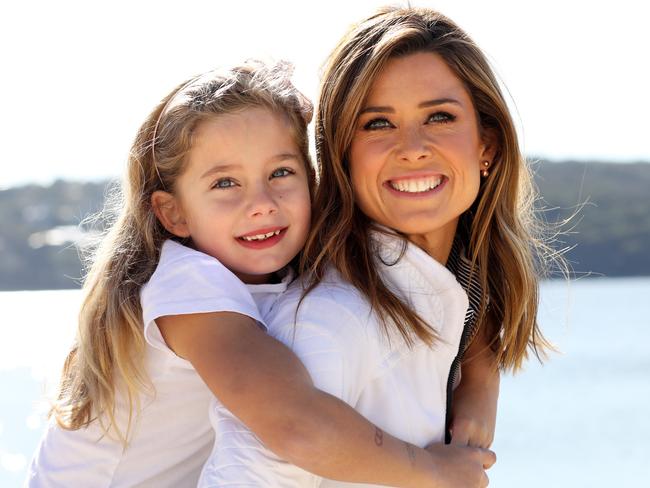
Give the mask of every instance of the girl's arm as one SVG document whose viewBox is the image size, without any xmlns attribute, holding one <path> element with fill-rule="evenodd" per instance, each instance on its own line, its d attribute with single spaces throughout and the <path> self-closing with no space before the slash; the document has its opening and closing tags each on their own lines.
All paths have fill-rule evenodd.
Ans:
<svg viewBox="0 0 650 488">
<path fill-rule="evenodd" d="M 236 313 L 219 312 L 161 317 L 155 320 L 168 345 L 175 353 L 191 362 L 213 393 L 273 451 L 282 458 L 318 475 L 334 479 L 399 486 L 428 487 L 452 486 L 440 482 L 446 470 L 440 468 L 454 458 L 469 476 L 482 476 L 484 466 L 494 463 L 492 452 L 479 449 L 460 449 L 456 446 L 436 446 L 429 452 L 392 437 L 378 429 L 344 402 L 315 388 L 307 371 L 291 350 L 265 333 L 248 317 Z"/>
<path fill-rule="evenodd" d="M 494 437 L 500 379 L 499 371 L 496 365 L 495 353 L 490 349 L 486 331 L 487 327 L 480 327 L 476 336 L 465 353 L 461 368 L 461 381 L 454 393 L 454 399 L 452 409 L 452 444 L 457 445 L 487 448 L 492 444 Z"/>
</svg>

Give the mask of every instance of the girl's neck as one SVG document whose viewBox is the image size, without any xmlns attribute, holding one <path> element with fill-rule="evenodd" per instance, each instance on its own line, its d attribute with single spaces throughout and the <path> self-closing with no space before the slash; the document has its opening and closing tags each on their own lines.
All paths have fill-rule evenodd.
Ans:
<svg viewBox="0 0 650 488">
<path fill-rule="evenodd" d="M 267 284 L 271 284 L 280 283 L 281 279 L 277 272 L 273 273 L 266 274 L 260 275 L 253 275 L 234 272 L 234 273 L 243 283 L 251 285 Z"/>
</svg>

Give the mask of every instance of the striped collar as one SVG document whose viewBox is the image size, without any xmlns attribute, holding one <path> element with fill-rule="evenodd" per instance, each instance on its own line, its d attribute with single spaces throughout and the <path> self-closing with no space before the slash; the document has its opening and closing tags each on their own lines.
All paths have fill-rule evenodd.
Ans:
<svg viewBox="0 0 650 488">
<path fill-rule="evenodd" d="M 482 289 L 480 282 L 478 278 L 479 274 L 478 266 L 472 267 L 471 261 L 466 257 L 465 248 L 458 237 L 456 237 L 446 264 L 447 269 L 455 275 L 456 279 L 466 292 L 468 296 L 469 304 L 465 319 L 465 329 L 467 334 L 466 347 L 470 344 L 478 330 L 477 320 L 481 305 Z"/>
</svg>

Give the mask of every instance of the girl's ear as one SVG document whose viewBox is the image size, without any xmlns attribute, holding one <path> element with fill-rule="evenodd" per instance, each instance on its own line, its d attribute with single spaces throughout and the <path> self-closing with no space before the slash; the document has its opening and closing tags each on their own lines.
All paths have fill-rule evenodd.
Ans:
<svg viewBox="0 0 650 488">
<path fill-rule="evenodd" d="M 190 236 L 189 229 L 180 204 L 175 196 L 165 191 L 155 191 L 152 195 L 151 200 L 151 204 L 154 212 L 157 218 L 167 231 L 180 238 L 186 238 Z"/>
</svg>

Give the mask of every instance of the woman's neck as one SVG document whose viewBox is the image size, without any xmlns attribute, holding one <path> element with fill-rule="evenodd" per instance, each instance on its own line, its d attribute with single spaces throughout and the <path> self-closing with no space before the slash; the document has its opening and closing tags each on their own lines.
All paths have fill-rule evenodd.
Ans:
<svg viewBox="0 0 650 488">
<path fill-rule="evenodd" d="M 445 265 L 447 261 L 452 248 L 453 243 L 457 227 L 457 221 L 452 224 L 442 229 L 438 229 L 432 232 L 421 234 L 415 234 L 407 235 L 409 241 L 418 246 L 438 262 Z"/>
</svg>

